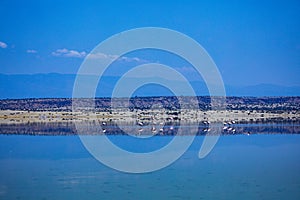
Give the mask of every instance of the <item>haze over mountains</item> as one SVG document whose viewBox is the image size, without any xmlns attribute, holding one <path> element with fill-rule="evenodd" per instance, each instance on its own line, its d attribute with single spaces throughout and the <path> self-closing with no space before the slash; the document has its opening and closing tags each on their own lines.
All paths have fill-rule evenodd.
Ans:
<svg viewBox="0 0 300 200">
<path fill-rule="evenodd" d="M 76 75 L 74 74 L 61 74 L 51 73 L 49 74 L 31 74 L 33 75 L 26 74 L 12 75 L 0 74 L 0 98 L 2 99 L 39 98 L 71 98 L 72 96 L 73 86 Z M 225 87 L 227 96 L 300 96 L 300 86 L 294 86 L 292 87 L 268 84 L 264 84 L 249 86 L 229 86 L 225 84 Z M 136 91 L 133 95 L 138 96 L 173 96 L 170 90 L 158 85 L 146 85 Z M 97 88 L 96 97 L 110 97 L 115 84 L 118 81 L 119 77 L 113 77 L 110 76 L 101 78 L 100 87 Z M 192 81 L 190 83 L 198 96 L 204 96 L 209 95 L 207 87 L 203 81 Z M 182 83 L 173 80 L 172 84 L 176 84 L 176 87 L 181 87 Z M 183 89 L 181 95 L 187 95 Z M 132 78 L 132 83 L 134 83 L 137 78 Z"/>
</svg>

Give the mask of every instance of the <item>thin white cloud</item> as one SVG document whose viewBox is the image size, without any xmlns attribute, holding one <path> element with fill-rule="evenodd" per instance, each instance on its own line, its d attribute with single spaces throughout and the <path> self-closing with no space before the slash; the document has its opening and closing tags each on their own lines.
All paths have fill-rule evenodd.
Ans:
<svg viewBox="0 0 300 200">
<path fill-rule="evenodd" d="M 128 57 L 122 56 L 124 57 L 119 58 L 120 61 L 131 62 L 148 62 L 148 61 L 135 57 Z"/>
<path fill-rule="evenodd" d="M 30 49 L 26 51 L 27 53 L 32 54 L 36 54 L 38 52 L 35 50 Z"/>
<path fill-rule="evenodd" d="M 128 57 L 124 56 L 120 57 L 117 55 L 112 55 L 101 53 L 93 53 L 95 54 L 90 54 L 86 57 L 89 59 L 99 59 L 106 60 L 106 59 L 110 61 L 117 59 L 117 61 L 126 62 L 142 62 L 146 63 L 150 61 L 145 60 L 135 57 Z"/>
<path fill-rule="evenodd" d="M 7 44 L 3 42 L 0 41 L 0 47 L 3 48 L 7 48 Z"/>
<path fill-rule="evenodd" d="M 88 59 L 100 59 L 104 60 L 108 59 L 109 60 L 113 60 L 119 57 L 115 55 L 110 55 L 102 53 L 93 53 L 95 54 L 90 54 L 88 55 Z"/>
<path fill-rule="evenodd" d="M 75 50 L 69 50 L 65 48 L 61 49 L 57 49 L 54 53 L 53 51 L 52 53 L 53 56 L 62 57 L 68 57 L 83 58 L 86 56 L 86 52 L 84 51 L 80 52 Z"/>
<path fill-rule="evenodd" d="M 145 60 L 135 57 L 128 57 L 124 56 L 120 57 L 117 55 L 112 55 L 101 53 L 97 53 L 89 54 L 89 55 L 84 51 L 80 52 L 75 50 L 71 50 L 64 48 L 62 49 L 58 49 L 52 53 L 53 56 L 62 57 L 73 57 L 82 58 L 87 57 L 87 59 L 96 59 L 112 61 L 115 60 L 121 62 L 137 62 L 146 63 L 150 61 Z"/>
</svg>

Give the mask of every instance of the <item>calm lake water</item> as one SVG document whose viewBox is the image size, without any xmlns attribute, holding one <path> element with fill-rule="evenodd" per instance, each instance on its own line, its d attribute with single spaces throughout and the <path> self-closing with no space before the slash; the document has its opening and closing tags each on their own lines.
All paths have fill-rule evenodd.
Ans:
<svg viewBox="0 0 300 200">
<path fill-rule="evenodd" d="M 78 136 L 39 136 L 17 135 L 0 135 L 0 199 L 110 199 L 252 199 L 300 199 L 300 134 L 285 134 L 271 134 L 231 135 L 221 136 L 217 144 L 211 153 L 203 159 L 198 159 L 198 152 L 204 137 L 197 135 L 192 145 L 185 154 L 172 165 L 155 172 L 143 174 L 131 174 L 119 172 L 105 166 L 93 158 L 83 146 Z M 152 138 L 147 145 L 142 145 L 137 140 L 129 142 L 131 136 L 109 136 L 111 140 L 124 148 L 131 150 L 149 151 L 153 148 L 157 148 L 171 140 L 173 136 L 157 136 Z"/>
</svg>

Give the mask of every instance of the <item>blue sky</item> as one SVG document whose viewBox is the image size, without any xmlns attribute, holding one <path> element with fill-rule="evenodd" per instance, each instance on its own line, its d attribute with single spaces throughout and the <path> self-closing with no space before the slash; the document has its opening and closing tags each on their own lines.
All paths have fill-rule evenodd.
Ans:
<svg viewBox="0 0 300 200">
<path fill-rule="evenodd" d="M 237 86 L 242 85 L 252 85 L 269 83 L 286 86 L 300 86 L 300 1 L 157 1 L 81 1 L 25 1 L 1 0 L 0 5 L 0 73 L 10 74 L 57 73 L 75 74 L 84 58 L 98 43 L 115 34 L 129 29 L 148 26 L 164 27 L 179 31 L 195 39 L 207 50 L 218 66 L 224 80 L 225 84 Z M 140 59 L 169 64 L 177 68 L 185 69 L 185 64 L 169 56 L 149 51 L 137 53 Z M 129 66 L 137 63 L 132 62 L 120 63 L 118 67 Z M 116 66 L 115 71 L 112 69 L 111 75 L 118 74 L 119 71 Z"/>
</svg>

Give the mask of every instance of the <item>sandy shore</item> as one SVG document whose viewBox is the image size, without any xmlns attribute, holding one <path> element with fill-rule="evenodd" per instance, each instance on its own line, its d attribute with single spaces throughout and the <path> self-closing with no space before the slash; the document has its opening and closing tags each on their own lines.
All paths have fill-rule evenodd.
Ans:
<svg viewBox="0 0 300 200">
<path fill-rule="evenodd" d="M 172 135 L 176 134 L 183 135 L 194 135 L 192 134 L 204 135 L 208 133 L 214 134 L 216 128 L 221 127 L 222 131 L 221 134 L 227 135 L 236 134 L 252 134 L 252 132 L 259 133 L 279 133 L 281 132 L 294 134 L 299 132 L 299 126 L 284 126 L 284 123 L 300 123 L 300 112 L 281 112 L 275 113 L 259 111 L 240 111 L 236 110 L 220 111 L 208 111 L 184 110 L 179 111 L 157 110 L 150 110 L 144 111 L 140 110 L 130 111 L 120 110 L 112 112 L 62 112 L 40 111 L 22 111 L 0 110 L 0 134 L 14 134 L 37 135 L 72 135 L 81 134 L 96 135 L 100 134 L 117 135 L 127 133 L 138 135 Z M 247 123 L 252 124 L 261 124 L 268 123 L 268 127 L 263 126 L 254 128 L 245 126 Z M 77 124 L 80 128 L 80 131 L 77 130 Z M 181 132 L 176 131 L 181 127 Z M 102 129 L 98 129 L 101 125 Z"/>
<path fill-rule="evenodd" d="M 121 110 L 110 112 L 62 112 L 40 111 L 26 111 L 0 110 L 0 123 L 20 123 L 43 122 L 57 122 L 80 121 L 92 121 L 96 120 L 105 121 L 158 121 L 156 122 L 165 121 L 176 121 L 176 120 L 197 122 L 199 121 L 208 122 L 237 122 L 241 121 L 243 122 L 260 121 L 276 119 L 289 120 L 300 120 L 300 112 L 281 112 L 281 113 L 258 111 L 242 111 L 238 110 L 216 111 L 208 111 L 186 110 L 182 109 L 181 112 L 176 111 L 158 110 L 146 110 L 148 111 L 137 110 L 133 111 Z"/>
</svg>

